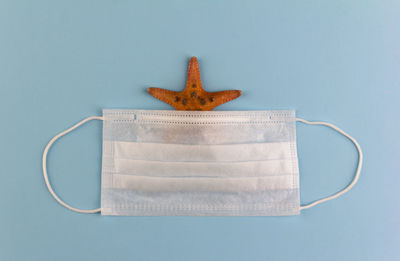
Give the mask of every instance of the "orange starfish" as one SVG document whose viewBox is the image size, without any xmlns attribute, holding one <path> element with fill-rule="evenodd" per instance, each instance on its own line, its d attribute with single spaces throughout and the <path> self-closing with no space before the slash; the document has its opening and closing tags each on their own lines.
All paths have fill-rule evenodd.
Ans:
<svg viewBox="0 0 400 261">
<path fill-rule="evenodd" d="M 205 111 L 212 110 L 216 107 L 239 97 L 241 94 L 241 90 L 231 90 L 215 92 L 207 92 L 202 87 L 198 62 L 196 57 L 191 57 L 188 70 L 188 77 L 186 87 L 183 91 L 177 92 L 159 88 L 152 87 L 147 90 L 151 95 L 158 99 L 171 105 L 177 110 L 196 110 Z"/>
</svg>

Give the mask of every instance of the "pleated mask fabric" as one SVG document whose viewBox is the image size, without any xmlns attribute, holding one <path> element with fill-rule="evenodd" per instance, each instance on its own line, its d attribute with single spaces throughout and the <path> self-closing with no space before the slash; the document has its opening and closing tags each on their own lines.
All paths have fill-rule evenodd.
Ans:
<svg viewBox="0 0 400 261">
<path fill-rule="evenodd" d="M 102 188 L 101 206 L 103 215 L 284 215 L 299 214 L 299 175 L 296 149 L 295 116 L 294 111 L 237 111 L 227 112 L 104 110 Z"/>
</svg>

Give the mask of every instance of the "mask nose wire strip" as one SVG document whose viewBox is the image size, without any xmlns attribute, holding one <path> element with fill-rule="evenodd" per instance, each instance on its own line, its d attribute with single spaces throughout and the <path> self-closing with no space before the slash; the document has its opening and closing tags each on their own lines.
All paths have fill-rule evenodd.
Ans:
<svg viewBox="0 0 400 261">
<path fill-rule="evenodd" d="M 348 134 L 336 126 L 330 123 L 324 122 L 313 122 L 305 120 L 300 118 L 296 118 L 296 121 L 312 125 L 321 125 L 329 127 L 333 129 L 348 138 L 354 144 L 358 151 L 359 157 L 357 168 L 354 176 L 353 179 L 345 188 L 338 192 L 332 195 L 315 201 L 309 204 L 301 206 L 300 209 L 301 210 L 310 208 L 316 205 L 336 198 L 342 195 L 351 189 L 357 182 L 359 178 L 362 166 L 363 158 L 363 154 L 360 146 L 356 140 Z"/>
<path fill-rule="evenodd" d="M 102 120 L 105 118 L 98 116 L 92 116 L 87 118 L 86 118 L 70 128 L 58 134 L 50 140 L 44 150 L 42 160 L 43 174 L 45 182 L 49 191 L 54 198 L 58 203 L 71 210 L 76 212 L 83 213 L 96 213 L 101 211 L 101 208 L 93 209 L 89 210 L 79 209 L 73 207 L 69 205 L 59 198 L 52 188 L 48 178 L 47 167 L 47 155 L 50 148 L 55 141 L 61 137 L 72 131 L 89 121 L 94 120 Z"/>
</svg>

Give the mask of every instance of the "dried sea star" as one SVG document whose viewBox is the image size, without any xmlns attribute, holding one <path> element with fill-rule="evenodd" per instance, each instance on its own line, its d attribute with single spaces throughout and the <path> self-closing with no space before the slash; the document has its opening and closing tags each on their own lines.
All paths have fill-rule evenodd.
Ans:
<svg viewBox="0 0 400 261">
<path fill-rule="evenodd" d="M 241 95 L 241 90 L 230 90 L 215 92 L 208 92 L 203 89 L 201 82 L 199 65 L 196 57 L 192 57 L 189 63 L 187 84 L 185 89 L 181 92 L 177 92 L 159 88 L 151 87 L 146 90 L 154 97 L 173 106 L 177 110 L 192 110 L 209 111 L 220 105 L 237 98 Z"/>
</svg>

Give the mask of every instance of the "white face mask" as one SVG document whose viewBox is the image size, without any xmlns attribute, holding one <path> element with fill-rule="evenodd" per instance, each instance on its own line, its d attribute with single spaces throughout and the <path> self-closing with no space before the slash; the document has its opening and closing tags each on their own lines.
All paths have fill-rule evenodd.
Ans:
<svg viewBox="0 0 400 261">
<path fill-rule="evenodd" d="M 53 197 L 62 205 L 74 211 L 85 213 L 93 213 L 100 212 L 104 215 L 147 215 L 206 215 L 245 216 L 297 215 L 302 210 L 339 196 L 349 190 L 357 181 L 361 170 L 362 160 L 361 148 L 353 138 L 338 128 L 328 123 L 318 122 L 310 122 L 295 117 L 295 111 L 159 111 L 137 110 L 103 110 L 103 117 L 90 117 L 54 137 L 46 147 L 43 156 L 43 171 L 46 184 Z M 54 141 L 88 121 L 95 119 L 103 120 L 103 147 L 101 209 L 83 210 L 71 207 L 57 196 L 49 183 L 46 166 L 47 153 Z M 351 140 L 359 151 L 359 160 L 357 170 L 353 180 L 345 189 L 329 197 L 318 200 L 308 205 L 300 206 L 299 175 L 296 145 L 296 121 L 311 124 L 323 125 L 333 128 Z"/>
</svg>

